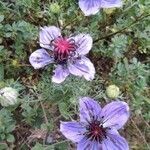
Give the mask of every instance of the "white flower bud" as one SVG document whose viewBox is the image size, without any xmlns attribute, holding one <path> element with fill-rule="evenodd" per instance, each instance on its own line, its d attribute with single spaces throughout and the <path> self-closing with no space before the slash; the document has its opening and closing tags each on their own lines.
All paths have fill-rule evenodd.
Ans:
<svg viewBox="0 0 150 150">
<path fill-rule="evenodd" d="M 19 94 L 18 93 L 16 89 L 10 87 L 6 87 L 0 90 L 0 102 L 2 106 L 6 106 L 13 105 L 17 103 L 17 98 Z"/>
<path fill-rule="evenodd" d="M 60 7 L 58 3 L 53 3 L 50 5 L 50 9 L 53 13 L 58 14 L 60 13 Z"/>
<path fill-rule="evenodd" d="M 114 99 L 118 97 L 120 92 L 119 88 L 115 85 L 111 85 L 106 88 L 106 93 L 108 97 Z"/>
</svg>

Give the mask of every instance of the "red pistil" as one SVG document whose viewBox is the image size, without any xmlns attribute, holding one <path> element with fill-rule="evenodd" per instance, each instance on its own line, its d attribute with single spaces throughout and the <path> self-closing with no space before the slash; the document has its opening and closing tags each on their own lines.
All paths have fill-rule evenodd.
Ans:
<svg viewBox="0 0 150 150">
<path fill-rule="evenodd" d="M 76 47 L 74 40 L 61 37 L 60 37 L 56 39 L 55 39 L 52 44 L 53 44 L 54 48 L 54 50 L 55 60 L 60 62 L 68 59 L 69 56 L 75 51 Z"/>
<path fill-rule="evenodd" d="M 90 124 L 87 129 L 88 131 L 86 134 L 87 137 L 91 140 L 93 140 L 101 142 L 103 139 L 104 138 L 106 138 L 106 132 L 102 125 L 101 126 L 99 121 L 94 121 L 91 123 Z"/>
</svg>

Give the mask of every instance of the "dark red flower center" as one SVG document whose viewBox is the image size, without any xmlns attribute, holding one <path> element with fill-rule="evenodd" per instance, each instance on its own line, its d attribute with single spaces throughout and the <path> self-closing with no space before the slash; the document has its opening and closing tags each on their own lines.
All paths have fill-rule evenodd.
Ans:
<svg viewBox="0 0 150 150">
<path fill-rule="evenodd" d="M 70 55 L 71 57 L 72 53 L 73 55 L 76 49 L 75 41 L 72 39 L 70 39 L 62 37 L 58 37 L 58 38 L 54 40 L 52 44 L 53 44 L 54 48 L 54 54 L 55 60 L 59 62 L 67 60 Z"/>
<path fill-rule="evenodd" d="M 93 141 L 94 140 L 100 142 L 105 138 L 106 138 L 106 130 L 107 129 L 103 128 L 102 124 L 101 126 L 99 121 L 92 121 L 94 122 L 90 123 L 87 129 L 88 131 L 86 133 L 87 138 L 88 138 Z"/>
</svg>

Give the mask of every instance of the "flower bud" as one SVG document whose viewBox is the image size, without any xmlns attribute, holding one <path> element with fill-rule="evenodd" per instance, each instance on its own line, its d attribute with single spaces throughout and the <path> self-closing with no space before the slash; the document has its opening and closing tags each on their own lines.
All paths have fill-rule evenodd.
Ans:
<svg viewBox="0 0 150 150">
<path fill-rule="evenodd" d="M 106 88 L 106 93 L 108 97 L 114 99 L 118 97 L 120 92 L 118 87 L 115 85 L 111 85 Z"/>
<path fill-rule="evenodd" d="M 14 59 L 13 61 L 12 59 L 12 65 L 15 67 L 19 67 L 19 63 L 18 60 Z"/>
<path fill-rule="evenodd" d="M 18 93 L 16 89 L 10 87 L 6 87 L 0 90 L 0 102 L 2 106 L 6 106 L 13 105 L 17 103 L 17 98 L 19 94 Z"/>
<path fill-rule="evenodd" d="M 50 8 L 51 12 L 56 14 L 60 13 L 60 5 L 59 7 L 58 3 L 52 3 L 50 6 Z"/>
</svg>

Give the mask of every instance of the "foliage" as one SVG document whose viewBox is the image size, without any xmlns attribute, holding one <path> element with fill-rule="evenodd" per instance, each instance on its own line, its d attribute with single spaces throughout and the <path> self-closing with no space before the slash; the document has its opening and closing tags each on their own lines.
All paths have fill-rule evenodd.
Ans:
<svg viewBox="0 0 150 150">
<path fill-rule="evenodd" d="M 137 149 L 141 146 L 143 149 L 148 149 L 147 142 L 149 140 L 148 133 L 148 120 L 150 119 L 149 82 L 149 57 L 150 52 L 149 37 L 149 26 L 150 13 L 149 8 L 150 2 L 146 0 L 124 0 L 123 8 L 106 9 L 102 9 L 95 15 L 87 17 L 83 15 L 82 11 L 78 8 L 78 1 L 74 0 L 23 0 L 1 0 L 0 5 L 0 89 L 9 86 L 15 88 L 19 93 L 19 101 L 18 105 L 4 108 L 0 105 L 0 149 L 9 149 L 11 148 L 24 150 L 30 147 L 34 150 L 51 149 L 61 150 L 74 148 L 69 142 L 65 140 L 59 132 L 59 124 L 60 120 L 76 119 L 76 115 L 78 112 L 78 101 L 81 96 L 89 96 L 97 99 L 103 104 L 111 100 L 106 95 L 105 89 L 108 85 L 115 84 L 120 88 L 121 93 L 119 97 L 128 102 L 131 108 L 131 119 L 135 122 L 136 126 L 130 121 L 127 127 L 125 136 L 129 142 L 131 149 Z M 89 82 L 81 78 L 69 76 L 65 82 L 59 85 L 51 82 L 52 71 L 53 69 L 52 65 L 40 70 L 34 70 L 29 63 L 28 59 L 30 54 L 34 51 L 39 48 L 38 37 L 40 26 L 54 25 L 60 27 L 64 35 L 68 36 L 80 33 L 89 33 L 93 38 L 93 47 L 89 57 L 94 64 L 97 72 L 95 80 Z M 52 134 L 51 142 L 47 142 L 47 136 Z M 34 134 L 37 128 L 42 132 L 38 135 Z M 141 132 L 144 138 L 141 138 Z"/>
<path fill-rule="evenodd" d="M 149 107 L 149 103 L 147 95 L 148 87 L 148 83 L 150 71 L 148 69 L 148 65 L 142 64 L 139 62 L 138 62 L 136 58 L 133 58 L 130 63 L 126 58 L 123 60 L 124 61 L 117 64 L 115 70 L 112 72 L 110 80 L 119 85 L 122 87 L 122 91 L 124 91 L 132 101 L 132 104 L 136 113 L 149 113 L 148 111 Z M 145 108 L 143 111 L 143 107 Z M 148 117 L 147 119 L 149 119 Z"/>
<path fill-rule="evenodd" d="M 3 108 L 3 109 L 0 110 L 0 141 L 4 141 L 6 140 L 8 142 L 14 142 L 14 140 L 15 140 L 13 135 L 11 133 L 15 128 L 15 122 L 13 118 L 12 119 L 12 115 L 11 112 Z"/>
</svg>

